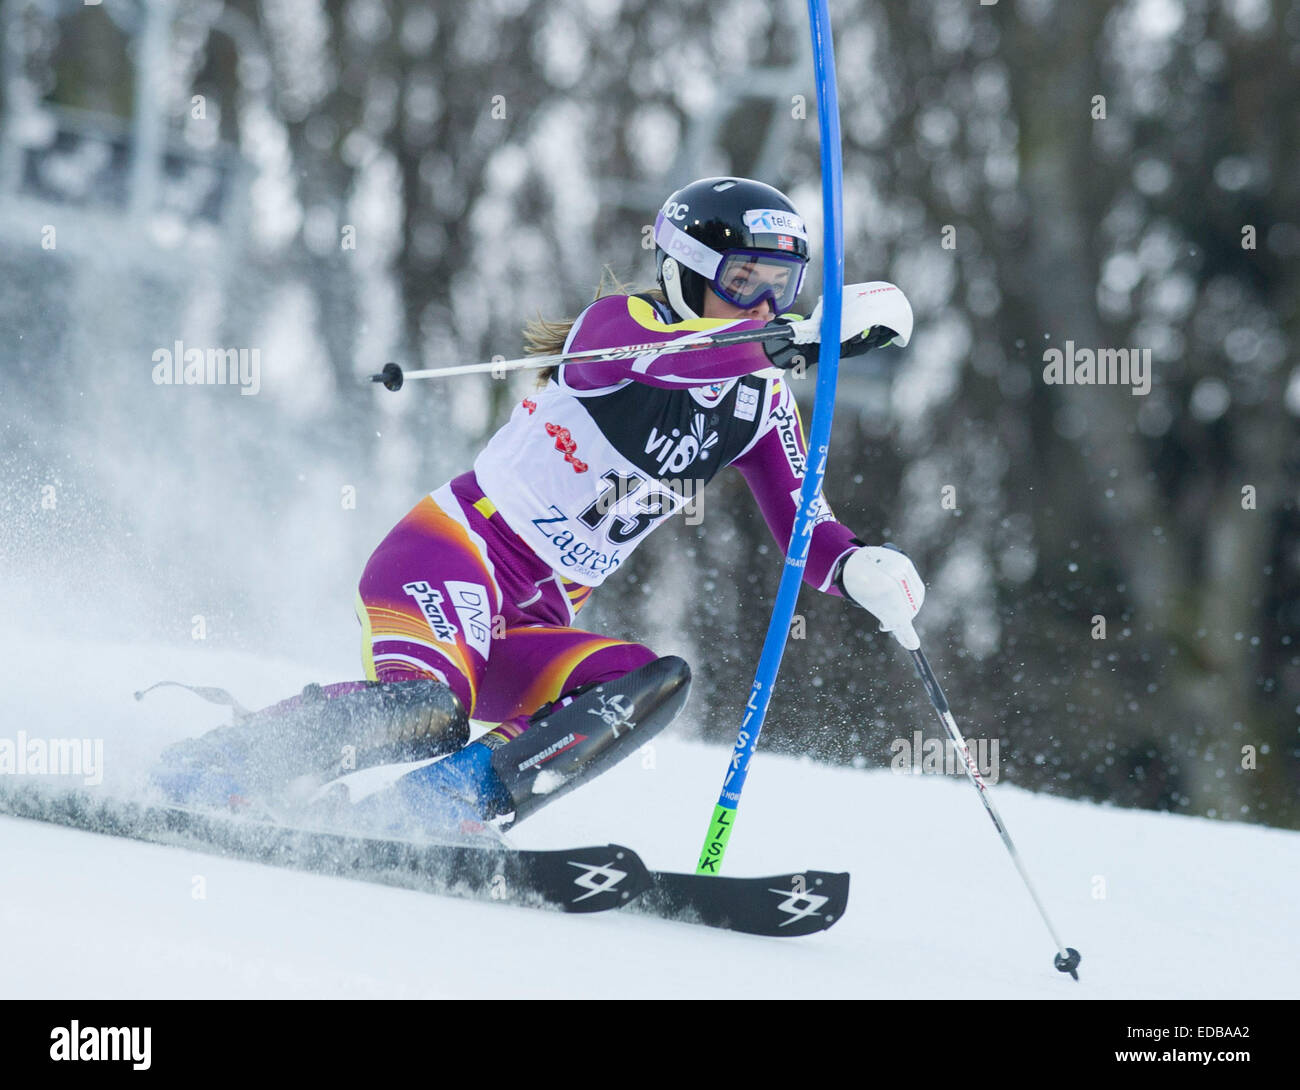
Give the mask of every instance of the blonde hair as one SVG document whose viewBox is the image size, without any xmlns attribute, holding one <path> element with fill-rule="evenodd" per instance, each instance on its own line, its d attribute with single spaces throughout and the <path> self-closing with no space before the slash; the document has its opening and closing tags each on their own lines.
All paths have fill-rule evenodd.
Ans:
<svg viewBox="0 0 1300 1090">
<path fill-rule="evenodd" d="M 552 355 L 561 353 L 576 319 L 551 320 L 545 318 L 538 312 L 537 317 L 528 321 L 523 329 L 525 352 L 530 355 Z M 620 280 L 609 265 L 604 265 L 601 278 L 593 297 L 593 301 L 609 295 L 648 295 L 662 302 L 667 302 L 663 292 L 656 286 L 639 289 Z M 537 386 L 542 387 L 552 378 L 557 369 L 555 365 L 539 370 Z"/>
</svg>

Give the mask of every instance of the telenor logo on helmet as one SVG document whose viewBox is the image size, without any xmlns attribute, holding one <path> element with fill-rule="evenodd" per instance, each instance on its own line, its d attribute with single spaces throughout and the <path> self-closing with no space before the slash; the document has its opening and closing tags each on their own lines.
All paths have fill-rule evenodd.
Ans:
<svg viewBox="0 0 1300 1090">
<path fill-rule="evenodd" d="M 743 220 L 745 226 L 755 233 L 776 233 L 794 235 L 806 241 L 807 237 L 805 226 L 801 218 L 793 212 L 771 209 L 752 209 L 744 213 Z"/>
</svg>

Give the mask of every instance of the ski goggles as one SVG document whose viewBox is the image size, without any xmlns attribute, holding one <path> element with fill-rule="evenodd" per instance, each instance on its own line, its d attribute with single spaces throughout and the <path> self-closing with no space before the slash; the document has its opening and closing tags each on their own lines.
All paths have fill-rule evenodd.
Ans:
<svg viewBox="0 0 1300 1090">
<path fill-rule="evenodd" d="M 655 242 L 671 257 L 702 276 L 722 299 L 742 309 L 751 309 L 767 297 L 775 316 L 792 308 L 801 287 L 807 260 L 793 252 L 786 254 L 778 250 L 732 249 L 722 254 L 690 236 L 670 222 L 661 211 L 655 224 Z M 793 236 L 785 236 L 794 247 Z"/>
<path fill-rule="evenodd" d="M 711 284 L 713 291 L 727 302 L 742 309 L 749 309 L 760 304 L 765 299 L 769 301 L 774 315 L 778 315 L 792 308 L 799 292 L 806 266 L 804 258 L 765 251 L 730 250 L 725 253 Z"/>
</svg>

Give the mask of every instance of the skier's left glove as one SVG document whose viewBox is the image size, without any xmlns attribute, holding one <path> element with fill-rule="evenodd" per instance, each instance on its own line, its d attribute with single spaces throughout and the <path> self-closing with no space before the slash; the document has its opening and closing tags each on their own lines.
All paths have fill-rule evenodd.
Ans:
<svg viewBox="0 0 1300 1090">
<path fill-rule="evenodd" d="M 836 578 L 837 585 L 845 596 L 871 612 L 880 621 L 880 630 L 891 632 L 907 650 L 918 650 L 920 643 L 912 624 L 924 601 L 925 586 L 907 555 L 891 547 L 867 546 L 852 552 L 842 564 Z"/>
<path fill-rule="evenodd" d="M 845 286 L 841 314 L 841 358 L 850 358 L 891 343 L 903 347 L 909 343 L 913 327 L 913 314 L 906 297 L 897 286 L 884 282 L 871 282 Z M 775 367 L 787 369 L 801 363 L 814 364 L 818 361 L 822 320 L 822 301 L 820 297 L 811 316 L 806 319 L 784 316 L 773 320 L 790 325 L 792 335 L 787 339 L 775 339 L 764 342 L 765 351 Z"/>
</svg>

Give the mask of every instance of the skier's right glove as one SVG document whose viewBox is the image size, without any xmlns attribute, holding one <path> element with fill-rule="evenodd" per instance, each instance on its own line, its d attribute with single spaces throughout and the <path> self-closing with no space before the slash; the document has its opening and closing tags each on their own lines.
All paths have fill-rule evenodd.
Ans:
<svg viewBox="0 0 1300 1090">
<path fill-rule="evenodd" d="M 900 551 L 889 547 L 867 546 L 850 553 L 838 572 L 837 582 L 844 595 L 871 612 L 880 621 L 880 630 L 891 632 L 907 650 L 917 650 L 921 644 L 911 623 L 924 602 L 925 586 L 910 559 Z"/>
<path fill-rule="evenodd" d="M 871 282 L 845 286 L 841 316 L 841 358 L 849 358 L 892 343 L 902 347 L 909 342 L 913 327 L 913 315 L 906 297 L 895 285 L 884 282 Z M 822 319 L 822 301 L 820 297 L 811 316 L 806 319 L 786 315 L 768 324 L 785 323 L 792 331 L 788 338 L 776 338 L 763 342 L 766 353 L 774 366 L 782 369 L 818 362 Z"/>
</svg>

